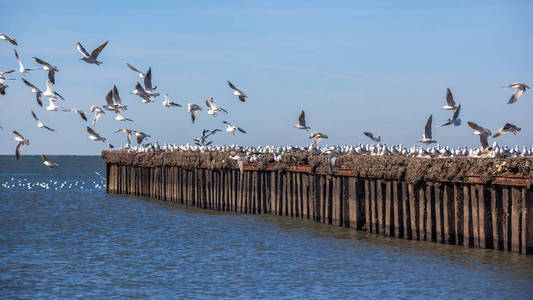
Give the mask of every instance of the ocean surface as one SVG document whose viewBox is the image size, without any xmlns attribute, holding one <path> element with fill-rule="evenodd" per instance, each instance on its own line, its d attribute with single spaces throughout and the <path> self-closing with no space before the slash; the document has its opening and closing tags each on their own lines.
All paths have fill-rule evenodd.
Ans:
<svg viewBox="0 0 533 300">
<path fill-rule="evenodd" d="M 343 298 L 496 298 L 533 299 L 533 258 L 491 250 L 468 249 L 431 243 L 391 239 L 305 220 L 266 215 L 243 215 L 195 209 L 137 197 L 111 195 L 105 194 L 104 181 L 96 172 L 105 175 L 105 166 L 100 157 L 54 156 L 49 157 L 60 164 L 60 169 L 48 170 L 37 156 L 24 156 L 17 163 L 12 156 L 0 156 L 0 299 L 17 298 L 220 298 Z"/>
</svg>

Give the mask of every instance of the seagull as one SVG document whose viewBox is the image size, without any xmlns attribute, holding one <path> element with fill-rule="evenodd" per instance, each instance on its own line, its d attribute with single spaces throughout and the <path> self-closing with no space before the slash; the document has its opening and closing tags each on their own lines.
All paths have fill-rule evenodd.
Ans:
<svg viewBox="0 0 533 300">
<path fill-rule="evenodd" d="M 117 112 L 120 110 L 124 111 L 127 110 L 127 106 L 123 105 L 119 94 L 118 90 L 114 84 L 113 89 L 110 90 L 106 96 L 106 105 L 103 105 L 103 108 L 109 111 L 112 111 Z"/>
<path fill-rule="evenodd" d="M 379 143 L 380 141 L 381 143 L 381 138 L 380 136 L 376 136 L 373 134 L 369 132 L 363 132 L 364 135 L 368 137 L 374 141 Z"/>
<path fill-rule="evenodd" d="M 232 151 L 230 154 L 230 158 L 237 161 L 240 172 L 243 173 L 243 165 L 246 158 L 240 154 L 236 154 L 236 153 Z"/>
<path fill-rule="evenodd" d="M 15 70 L 7 70 L 5 71 L 0 71 L 0 78 L 3 78 L 5 74 L 13 73 Z"/>
<path fill-rule="evenodd" d="M 79 59 L 85 61 L 86 63 L 99 65 L 103 63 L 99 61 L 98 62 L 97 58 L 101 51 L 105 48 L 108 43 L 108 41 L 105 42 L 93 50 L 92 51 L 90 55 L 87 52 L 81 44 L 81 43 L 77 42 L 77 50 L 81 53 L 83 57 Z"/>
<path fill-rule="evenodd" d="M 94 113 L 93 122 L 93 127 L 99 119 L 102 114 L 105 114 L 105 111 L 101 108 L 97 106 L 93 105 L 92 105 L 89 111 Z"/>
<path fill-rule="evenodd" d="M 160 94 L 154 91 L 157 89 L 157 86 L 152 87 L 152 80 L 151 71 L 151 67 L 150 67 L 145 76 L 143 80 L 144 82 L 144 89 L 147 94 L 151 97 L 156 97 Z"/>
<path fill-rule="evenodd" d="M 488 137 L 492 135 L 491 131 L 473 122 L 467 122 L 470 127 L 474 130 L 473 134 L 475 135 L 479 135 L 480 137 L 480 142 L 483 149 L 488 148 Z"/>
<path fill-rule="evenodd" d="M 427 121 L 424 129 L 422 135 L 422 139 L 418 140 L 418 142 L 426 144 L 436 143 L 437 141 L 433 139 L 432 138 L 431 126 L 432 124 L 432 116 L 431 114 Z"/>
<path fill-rule="evenodd" d="M 461 125 L 461 120 L 459 117 L 461 107 L 460 103 L 459 105 L 456 109 L 451 119 L 449 119 L 444 123 L 440 125 L 440 127 L 445 126 L 451 125 L 452 124 L 457 127 Z"/>
<path fill-rule="evenodd" d="M 0 95 L 5 95 L 5 89 L 10 86 L 7 85 L 3 83 L 5 82 L 1 81 L 0 84 Z"/>
<path fill-rule="evenodd" d="M 173 102 L 169 100 L 168 94 L 165 94 L 163 95 L 165 100 L 162 103 L 162 105 L 168 108 L 173 107 L 183 107 L 180 104 Z"/>
<path fill-rule="evenodd" d="M 337 156 L 337 152 L 330 150 L 330 151 L 325 152 L 329 154 L 328 161 L 328 168 L 330 174 L 332 172 L 336 162 Z"/>
<path fill-rule="evenodd" d="M 50 169 L 54 168 L 58 168 L 59 166 L 60 165 L 56 163 L 51 161 L 48 157 L 43 154 L 41 157 L 42 157 L 43 164 Z"/>
<path fill-rule="evenodd" d="M 225 121 L 223 121 L 221 122 L 227 125 L 226 131 L 229 132 L 231 132 L 234 137 L 236 130 L 240 130 L 239 131 L 246 134 L 247 132 L 245 131 L 241 128 L 237 126 L 235 126 Z"/>
<path fill-rule="evenodd" d="M 238 98 L 241 102 L 245 102 L 247 97 L 242 91 L 237 88 L 229 81 L 227 81 L 228 84 L 230 88 L 234 90 L 232 94 L 237 96 Z"/>
<path fill-rule="evenodd" d="M 508 101 L 508 104 L 511 104 L 516 102 L 526 90 L 530 88 L 529 86 L 524 83 L 514 82 L 506 86 L 509 88 L 515 88 L 515 90 L 514 92 Z"/>
<path fill-rule="evenodd" d="M 37 70 L 37 68 L 24 68 L 23 64 L 22 63 L 16 50 L 14 50 L 15 56 L 19 65 L 19 71 L 23 77 L 25 75 L 28 71 Z"/>
<path fill-rule="evenodd" d="M 314 139 L 314 141 L 312 145 L 312 148 L 318 148 L 318 146 L 321 140 L 323 139 L 327 139 L 328 137 L 328 136 L 322 133 L 317 131 L 314 131 L 310 134 L 309 139 Z"/>
<path fill-rule="evenodd" d="M 46 90 L 43 94 L 43 96 L 46 96 L 50 98 L 55 99 L 58 97 L 59 97 L 63 100 L 65 99 L 58 93 L 52 90 L 52 85 L 53 83 L 49 78 L 46 83 Z"/>
<path fill-rule="evenodd" d="M 59 71 L 57 67 L 55 66 L 50 65 L 49 63 L 42 60 L 36 57 L 31 58 L 37 63 L 43 65 L 42 69 L 46 71 L 48 71 L 48 77 L 52 84 L 55 84 L 55 72 L 57 72 Z"/>
<path fill-rule="evenodd" d="M 14 129 L 13 134 L 15 134 L 14 138 L 18 143 L 15 153 L 16 155 L 16 160 L 19 160 L 22 148 L 25 145 L 29 145 L 29 140 L 25 139 L 22 135 L 15 130 Z"/>
<path fill-rule="evenodd" d="M 146 137 L 150 137 L 151 136 L 143 132 L 137 131 L 132 131 L 132 133 L 136 136 L 137 140 L 137 143 L 140 144 L 142 143 L 143 139 L 148 138 Z"/>
<path fill-rule="evenodd" d="M 448 88 L 447 87 L 446 96 L 447 105 L 444 106 L 440 109 L 445 110 L 456 110 L 457 108 L 456 104 L 453 98 L 453 96 L 450 89 Z"/>
<path fill-rule="evenodd" d="M 49 100 L 49 104 L 46 108 L 46 110 L 50 111 L 54 111 L 57 112 L 59 107 L 55 104 L 56 99 L 52 98 L 47 99 Z"/>
<path fill-rule="evenodd" d="M 129 68 L 134 71 L 137 72 L 140 78 L 145 78 L 146 74 L 140 71 L 128 63 L 126 63 Z"/>
<path fill-rule="evenodd" d="M 510 123 L 507 123 L 497 131 L 492 137 L 493 138 L 500 136 L 506 133 L 512 133 L 516 135 L 518 131 L 522 130 L 520 129 L 522 128 L 518 127 L 517 126 Z"/>
<path fill-rule="evenodd" d="M 294 128 L 305 130 L 307 131 L 311 128 L 307 126 L 306 127 L 305 112 L 302 110 L 299 116 L 298 120 L 298 124 L 293 125 Z"/>
<path fill-rule="evenodd" d="M 149 103 L 155 101 L 150 98 L 151 96 L 142 86 L 138 81 L 137 83 L 134 90 L 129 93 L 139 96 L 143 99 L 142 102 L 145 103 Z"/>
<path fill-rule="evenodd" d="M 133 120 L 128 118 L 123 117 L 119 111 L 115 111 L 116 115 L 114 119 L 118 121 L 128 121 L 133 122 Z"/>
<path fill-rule="evenodd" d="M 32 92 L 35 93 L 36 96 L 36 100 L 39 106 L 43 106 L 42 100 L 43 92 L 35 86 L 22 77 L 21 79 L 23 82 L 25 84 L 32 89 Z"/>
<path fill-rule="evenodd" d="M 55 130 L 49 127 L 44 125 L 41 120 L 40 121 L 32 109 L 31 112 L 33 117 L 37 122 L 37 126 L 40 128 L 44 128 L 50 131 L 55 131 Z"/>
<path fill-rule="evenodd" d="M 80 115 L 80 116 L 83 121 L 87 121 L 87 118 L 84 112 L 85 111 L 83 111 L 79 109 L 71 109 L 66 111 L 71 111 L 76 113 Z"/>
<path fill-rule="evenodd" d="M 192 122 L 193 124 L 196 118 L 196 115 L 198 111 L 202 110 L 202 109 L 199 105 L 191 103 L 188 103 L 187 107 L 188 109 L 188 111 L 191 115 Z"/>
<path fill-rule="evenodd" d="M 9 36 L 5 34 L 0 34 L 0 39 L 5 40 L 6 40 L 12 44 L 16 46 L 18 45 L 18 44 L 15 39 L 15 38 Z"/>
<path fill-rule="evenodd" d="M 128 145 L 131 144 L 131 136 L 132 130 L 125 128 L 120 128 L 115 131 L 115 133 L 122 132 L 127 133 L 127 137 Z"/>
<path fill-rule="evenodd" d="M 206 101 L 206 105 L 208 109 L 208 114 L 213 116 L 214 118 L 218 112 L 221 111 L 225 113 L 229 113 L 224 109 L 222 108 L 217 106 L 214 101 L 213 97 L 211 97 L 207 100 Z"/>
<path fill-rule="evenodd" d="M 94 141 L 101 141 L 105 143 L 106 139 L 105 137 L 102 137 L 91 128 L 88 126 L 87 125 L 86 130 L 89 134 L 88 138 Z"/>
</svg>

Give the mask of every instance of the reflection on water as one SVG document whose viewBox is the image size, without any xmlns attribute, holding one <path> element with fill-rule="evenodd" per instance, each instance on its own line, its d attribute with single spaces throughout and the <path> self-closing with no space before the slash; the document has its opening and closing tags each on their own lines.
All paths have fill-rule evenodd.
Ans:
<svg viewBox="0 0 533 300">
<path fill-rule="evenodd" d="M 398 240 L 299 219 L 265 215 L 242 215 L 209 211 L 139 198 L 105 194 L 96 171 L 103 174 L 104 165 L 99 157 L 54 157 L 61 165 L 61 169 L 49 170 L 42 166 L 38 157 L 25 157 L 17 164 L 9 157 L 0 157 L 0 298 L 75 297 L 181 297 L 270 298 L 293 297 L 305 298 L 404 297 L 480 297 L 529 299 L 533 297 L 533 258 L 498 251 L 473 249 L 422 242 Z M 38 186 L 28 190 L 28 183 L 48 183 L 49 189 Z M 62 189 L 50 188 L 57 181 L 56 187 L 66 181 Z M 12 179 L 18 184 L 1 186 Z"/>
</svg>

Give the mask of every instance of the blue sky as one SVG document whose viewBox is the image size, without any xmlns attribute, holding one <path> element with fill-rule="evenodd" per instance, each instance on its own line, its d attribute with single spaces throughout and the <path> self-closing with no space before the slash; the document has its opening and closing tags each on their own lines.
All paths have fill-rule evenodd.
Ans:
<svg viewBox="0 0 533 300">
<path fill-rule="evenodd" d="M 502 144 L 533 145 L 533 90 L 528 91 L 513 105 L 506 104 L 513 90 L 500 88 L 515 80 L 533 85 L 533 5 L 531 1 L 369 1 L 198 1 L 91 1 L 91 12 L 84 7 L 87 1 L 0 1 L 3 22 L 1 32 L 16 37 L 19 43 L 17 49 L 26 67 L 35 66 L 31 56 L 37 56 L 59 67 L 55 88 L 68 100 L 60 105 L 88 111 L 91 104 L 104 105 L 106 93 L 116 84 L 126 105 L 130 108 L 124 115 L 135 120 L 131 125 L 115 121 L 111 113 L 104 114 L 94 129 L 117 146 L 125 143 L 125 136 L 113 130 L 126 126 L 152 134 L 152 141 L 182 144 L 201 134 L 203 128 L 223 128 L 222 119 L 239 125 L 249 133 L 233 136 L 224 132 L 213 137 L 216 144 L 260 145 L 309 144 L 308 134 L 291 127 L 296 121 L 300 110 L 305 109 L 310 126 L 329 135 L 327 143 L 354 144 L 371 142 L 361 132 L 368 131 L 380 134 L 386 144 L 415 144 L 429 115 L 433 113 L 435 138 L 443 145 L 479 146 L 479 141 L 465 121 L 474 121 L 494 132 L 507 121 L 523 128 L 518 135 L 505 135 L 495 140 Z M 1 96 L 0 125 L 0 154 L 13 154 L 16 144 L 11 133 L 14 128 L 30 139 L 30 144 L 22 154 L 98 154 L 105 145 L 88 140 L 84 123 L 75 113 L 49 112 L 37 106 L 33 95 L 16 74 L 17 82 L 10 81 L 6 96 Z M 168 93 L 173 100 L 184 105 L 190 102 L 202 105 L 212 95 L 218 104 L 230 111 L 230 115 L 214 118 L 202 112 L 193 126 L 184 108 L 168 109 L 161 106 L 162 97 L 152 104 L 142 104 L 136 96 L 129 94 L 139 77 L 125 66 L 126 61 L 145 71 L 151 65 L 154 81 L 160 93 Z M 453 113 L 439 109 L 444 104 L 446 88 L 450 88 L 462 106 L 463 126 L 436 128 Z M 104 63 L 100 67 L 83 63 L 75 46 L 79 40 L 89 52 L 107 39 L 109 43 L 99 57 Z M 0 40 L 0 69 L 17 69 L 11 44 Z M 231 93 L 225 81 L 230 80 L 250 96 L 246 103 L 240 103 Z M 44 89 L 46 72 L 34 71 L 25 78 Z M 34 110 L 44 123 L 58 130 L 54 133 L 37 128 L 29 109 Z"/>
</svg>

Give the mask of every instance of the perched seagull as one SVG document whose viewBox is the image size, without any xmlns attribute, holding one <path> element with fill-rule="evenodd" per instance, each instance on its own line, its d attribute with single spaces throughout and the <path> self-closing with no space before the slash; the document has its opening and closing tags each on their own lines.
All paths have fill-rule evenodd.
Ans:
<svg viewBox="0 0 533 300">
<path fill-rule="evenodd" d="M 380 136 L 376 136 L 373 134 L 369 132 L 363 132 L 364 135 L 368 137 L 374 141 L 379 143 L 380 141 L 381 143 L 381 138 Z"/>
<path fill-rule="evenodd" d="M 337 152 L 333 151 L 330 150 L 330 151 L 325 152 L 329 154 L 328 159 L 328 168 L 330 174 L 332 172 L 336 162 L 337 156 Z"/>
<path fill-rule="evenodd" d="M 460 126 L 461 124 L 461 120 L 459 117 L 461 106 L 460 104 L 456 109 L 451 119 L 449 119 L 444 123 L 439 126 L 443 127 L 441 126 L 447 126 L 452 124 L 455 126 Z"/>
<path fill-rule="evenodd" d="M 241 102 L 245 102 L 247 97 L 242 91 L 237 88 L 229 81 L 227 81 L 228 84 L 230 88 L 234 90 L 232 94 L 238 97 L 238 98 Z"/>
<path fill-rule="evenodd" d="M 488 148 L 488 137 L 492 135 L 491 131 L 473 122 L 467 122 L 470 127 L 474 130 L 473 134 L 475 135 L 479 135 L 480 137 L 480 142 L 483 149 Z"/>
<path fill-rule="evenodd" d="M 237 126 L 235 126 L 225 121 L 223 121 L 221 122 L 227 125 L 226 131 L 232 133 L 233 137 L 235 134 L 236 130 L 240 130 L 239 131 L 246 134 L 247 132 L 245 131 L 241 128 Z"/>
<path fill-rule="evenodd" d="M 516 102 L 527 89 L 529 89 L 529 86 L 524 83 L 514 82 L 506 86 L 509 88 L 515 88 L 515 90 L 514 92 L 508 101 L 508 104 L 511 104 Z"/>
<path fill-rule="evenodd" d="M 128 63 L 126 63 L 129 68 L 134 71 L 137 72 L 140 78 L 145 78 L 146 74 L 140 71 Z"/>
<path fill-rule="evenodd" d="M 164 102 L 163 100 L 162 105 L 168 108 L 173 107 L 183 107 L 180 104 L 173 102 L 169 100 L 168 94 L 164 94 Z"/>
<path fill-rule="evenodd" d="M 235 152 L 231 152 L 230 154 L 230 158 L 237 161 L 240 172 L 243 173 L 243 168 L 244 162 L 246 159 L 245 157 L 240 154 L 236 154 Z"/>
<path fill-rule="evenodd" d="M 310 134 L 309 139 L 314 139 L 314 141 L 312 147 L 313 148 L 318 148 L 318 146 L 321 140 L 323 139 L 327 139 L 328 137 L 328 136 L 324 134 L 317 131 L 314 131 Z"/>
<path fill-rule="evenodd" d="M 88 138 L 91 140 L 96 141 L 101 141 L 105 143 L 106 142 L 106 138 L 104 137 L 102 137 L 91 128 L 88 126 L 87 125 L 86 130 L 89 134 Z"/>
<path fill-rule="evenodd" d="M 188 111 L 191 115 L 192 122 L 193 124 L 196 118 L 197 112 L 202 110 L 202 109 L 199 105 L 191 103 L 188 103 L 187 107 L 188 109 Z"/>
<path fill-rule="evenodd" d="M 145 76 L 143 80 L 144 82 L 144 89 L 147 94 L 151 97 L 156 97 L 160 94 L 154 91 L 157 89 L 157 86 L 152 87 L 152 84 L 151 67 L 150 67 Z"/>
<path fill-rule="evenodd" d="M 42 69 L 46 71 L 48 71 L 48 77 L 52 84 L 55 84 L 55 72 L 57 72 L 59 71 L 57 67 L 55 66 L 50 65 L 49 63 L 42 60 L 36 57 L 31 58 L 37 63 L 43 65 Z"/>
<path fill-rule="evenodd" d="M 294 128 L 305 130 L 307 131 L 311 128 L 307 126 L 306 127 L 305 112 L 302 110 L 299 116 L 298 120 L 298 124 L 293 125 Z"/>
<path fill-rule="evenodd" d="M 432 116 L 431 114 L 427 121 L 424 129 L 422 135 L 422 139 L 418 140 L 418 142 L 426 144 L 436 143 L 437 141 L 433 139 L 432 138 L 431 125 L 432 127 Z"/>
<path fill-rule="evenodd" d="M 144 139 L 148 137 L 150 137 L 151 136 L 143 132 L 137 131 L 132 131 L 132 132 L 136 137 L 138 145 L 139 144 L 141 144 Z"/>
<path fill-rule="evenodd" d="M 35 86 L 23 78 L 21 78 L 22 82 L 32 89 L 32 92 L 35 93 L 36 97 L 36 100 L 39 106 L 43 107 L 42 100 L 43 92 Z"/>
<path fill-rule="evenodd" d="M 53 84 L 51 80 L 49 78 L 46 83 L 46 90 L 43 94 L 43 96 L 46 96 L 50 98 L 55 99 L 58 97 L 64 100 L 64 98 L 58 93 L 52 90 L 52 84 Z"/>
<path fill-rule="evenodd" d="M 51 131 L 55 131 L 55 130 L 49 127 L 44 125 L 41 120 L 40 121 L 32 109 L 31 111 L 32 115 L 35 120 L 37 121 L 37 125 L 39 128 L 43 128 L 48 130 Z"/>
<path fill-rule="evenodd" d="M 85 111 L 83 111 L 79 109 L 71 109 L 66 111 L 71 111 L 80 115 L 80 116 L 83 121 L 87 121 L 87 118 L 84 112 Z"/>
<path fill-rule="evenodd" d="M 15 50 L 14 49 L 15 56 L 19 65 L 19 71 L 23 77 L 28 71 L 37 70 L 37 68 L 24 68 L 24 67 L 20 59 L 17 51 Z"/>
<path fill-rule="evenodd" d="M 450 89 L 448 88 L 447 87 L 446 96 L 447 105 L 444 106 L 440 109 L 447 110 L 456 110 L 457 108 L 456 103 L 453 98 L 453 96 Z"/>
<path fill-rule="evenodd" d="M 15 39 L 15 38 L 9 36 L 5 34 L 0 34 L 0 39 L 5 40 L 6 40 L 12 44 L 16 46 L 18 45 L 18 44 Z"/>
<path fill-rule="evenodd" d="M 212 96 L 208 100 L 206 100 L 206 105 L 208 109 L 207 111 L 210 116 L 211 114 L 214 118 L 218 112 L 221 111 L 225 113 L 229 113 L 226 110 L 216 105 Z"/>
<path fill-rule="evenodd" d="M 42 157 L 43 164 L 50 169 L 54 168 L 58 168 L 59 166 L 59 164 L 51 161 L 48 157 L 43 154 L 41 157 Z"/>
<path fill-rule="evenodd" d="M 90 109 L 90 111 L 94 113 L 93 122 L 93 126 L 95 126 L 96 122 L 97 122 L 102 114 L 105 114 L 105 111 L 101 108 L 97 106 L 93 105 L 92 105 Z"/>
<path fill-rule="evenodd" d="M 131 144 L 131 136 L 132 130 L 125 128 L 121 128 L 115 131 L 115 133 L 122 132 L 123 132 L 127 134 L 127 137 L 128 145 Z"/>
<path fill-rule="evenodd" d="M 14 130 L 13 133 L 14 135 L 15 133 L 14 140 L 18 142 L 15 153 L 16 155 L 16 160 L 19 160 L 21 153 L 22 147 L 25 145 L 29 145 L 29 140 L 25 139 L 21 134 Z"/>
<path fill-rule="evenodd" d="M 520 129 L 522 128 L 518 127 L 517 126 L 510 123 L 507 123 L 497 131 L 492 137 L 493 138 L 497 137 L 506 133 L 512 133 L 516 135 L 518 131 L 522 130 Z"/>
<path fill-rule="evenodd" d="M 81 43 L 77 42 L 77 50 L 81 53 L 83 57 L 79 59 L 85 61 L 86 63 L 99 65 L 103 63 L 99 61 L 98 62 L 97 58 L 100 53 L 105 47 L 108 43 L 108 41 L 106 41 L 106 42 L 96 48 L 92 51 L 90 55 L 87 52 L 81 44 Z"/>
<path fill-rule="evenodd" d="M 115 111 L 116 115 L 114 119 L 118 121 L 128 121 L 133 122 L 133 120 L 128 118 L 123 117 L 119 111 Z"/>
</svg>

